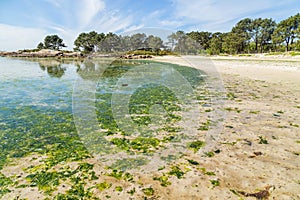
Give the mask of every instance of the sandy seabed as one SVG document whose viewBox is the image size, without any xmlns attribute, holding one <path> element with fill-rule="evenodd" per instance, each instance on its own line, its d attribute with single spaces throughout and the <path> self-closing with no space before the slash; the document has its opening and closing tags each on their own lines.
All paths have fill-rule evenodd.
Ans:
<svg viewBox="0 0 300 200">
<path fill-rule="evenodd" d="M 135 184 L 137 189 L 142 186 L 154 188 L 155 194 L 147 199 L 272 199 L 285 200 L 300 199 L 300 98 L 300 63 L 298 59 L 242 58 L 213 57 L 209 58 L 219 73 L 228 97 L 225 103 L 224 108 L 226 115 L 222 132 L 219 136 L 218 145 L 220 152 L 211 157 L 202 157 L 199 161 L 199 165 L 187 171 L 183 179 L 173 177 L 169 180 L 173 184 L 166 187 L 161 187 L 160 183 L 147 176 L 141 176 L 139 182 L 132 184 L 123 183 L 123 188 L 133 188 Z M 43 199 L 43 194 L 35 189 L 22 188 L 6 195 L 2 199 L 12 199 L 18 197 L 32 199 Z M 133 195 L 124 192 L 115 193 L 112 188 L 98 195 L 105 200 L 108 194 L 111 199 L 144 199 L 142 192 L 137 192 Z M 24 158 L 15 165 L 6 167 L 0 172 L 8 176 L 22 174 L 23 163 L 31 163 L 30 158 Z M 156 61 L 167 62 L 189 66 L 190 64 L 185 57 L 164 56 L 155 58 Z M 97 161 L 91 159 L 87 161 L 95 164 L 95 170 L 102 171 L 101 167 L 97 167 Z M 107 181 L 116 181 L 111 178 L 106 178 Z M 192 66 L 201 69 L 201 66 Z"/>
</svg>

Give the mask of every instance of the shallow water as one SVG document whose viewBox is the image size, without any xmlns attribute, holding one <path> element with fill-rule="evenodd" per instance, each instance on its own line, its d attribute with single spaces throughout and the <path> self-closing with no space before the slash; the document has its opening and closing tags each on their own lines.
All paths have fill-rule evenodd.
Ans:
<svg viewBox="0 0 300 200">
<path fill-rule="evenodd" d="M 120 181 L 126 181 L 133 184 L 139 177 L 138 173 L 152 175 L 164 166 L 169 165 L 186 154 L 197 154 L 205 144 L 206 134 L 198 130 L 207 130 L 212 123 L 213 110 L 207 107 L 210 103 L 210 97 L 204 81 L 204 73 L 193 68 L 164 63 L 146 61 L 88 60 L 83 61 L 46 59 L 24 60 L 0 58 L 0 181 L 0 198 L 16 198 L 20 196 L 15 191 L 19 191 L 21 197 L 28 198 L 27 189 L 38 191 L 34 195 L 42 195 L 41 198 L 74 199 L 90 198 L 94 195 L 92 191 L 103 186 L 101 174 L 113 177 Z M 180 175 L 179 168 L 172 168 L 171 174 Z M 10 171 L 11 163 L 18 171 L 15 173 Z M 162 179 L 156 179 L 164 184 L 170 184 Z M 126 194 L 130 194 L 132 189 L 128 188 Z M 26 163 L 17 162 L 27 159 Z M 70 188 L 66 191 L 65 184 Z M 74 165 L 79 167 L 73 169 Z"/>
<path fill-rule="evenodd" d="M 97 153 L 102 150 L 106 152 L 111 144 L 104 136 L 120 133 L 126 135 L 137 134 L 124 131 L 122 123 L 116 122 L 112 105 L 120 102 L 113 102 L 111 98 L 114 94 L 131 96 L 128 114 L 135 114 L 131 121 L 139 127 L 149 126 L 150 122 L 151 106 L 157 103 L 167 111 L 166 121 L 177 121 L 181 118 L 173 113 L 179 111 L 177 94 L 172 93 L 168 88 L 153 84 L 141 84 L 130 81 L 131 77 L 124 79 L 124 75 L 134 68 L 142 65 L 151 67 L 151 63 L 144 61 L 140 62 L 100 61 L 63 61 L 47 59 L 31 60 L 23 60 L 4 58 L 0 58 L 0 144 L 1 148 L 0 159 L 0 169 L 9 158 L 22 157 L 32 153 L 53 154 L 57 155 L 57 151 L 64 152 L 65 156 L 54 158 L 54 163 L 63 161 L 73 156 L 75 160 L 85 158 L 93 151 Z M 84 130 L 79 123 L 74 124 L 74 92 L 78 91 L 75 84 L 87 84 L 85 83 L 96 84 L 92 96 L 79 96 L 80 100 L 92 102 L 96 115 L 97 125 L 106 133 L 91 136 L 97 140 L 96 146 L 104 142 L 100 148 L 91 148 L 94 144 L 87 144 L 84 138 L 88 135 L 85 131 L 78 136 L 78 129 Z M 192 88 L 196 88 L 202 81 L 198 70 L 172 65 L 180 74 L 187 79 Z M 84 119 L 84 128 L 88 128 L 90 132 L 97 131 L 90 127 L 96 124 Z M 81 114 L 89 111 L 84 103 L 79 106 Z M 164 71 L 160 76 L 167 81 L 169 71 Z M 142 133 L 148 137 L 154 137 L 150 130 Z M 130 82 L 130 86 L 124 83 L 120 85 L 120 80 Z M 165 113 L 158 113 L 151 113 L 157 117 Z M 115 88 L 119 84 L 121 90 Z M 76 155 L 71 153 L 76 150 Z M 184 87 L 178 84 L 178 88 Z M 136 131 L 142 131 L 138 127 Z M 183 90 L 176 89 L 176 91 L 185 91 Z M 109 149 L 114 152 L 117 150 Z"/>
</svg>

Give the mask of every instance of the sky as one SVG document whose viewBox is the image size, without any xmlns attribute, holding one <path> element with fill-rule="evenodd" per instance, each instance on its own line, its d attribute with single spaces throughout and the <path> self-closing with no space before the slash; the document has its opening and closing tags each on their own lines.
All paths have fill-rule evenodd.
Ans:
<svg viewBox="0 0 300 200">
<path fill-rule="evenodd" d="M 186 32 L 195 31 L 228 32 L 240 20 L 244 18 L 271 18 L 278 22 L 300 12 L 300 0 L 286 0 L 282 1 L 276 0 L 174 0 L 66 0 L 0 0 L 0 51 L 9 51 L 35 48 L 39 42 L 43 41 L 45 36 L 56 34 L 63 39 L 68 49 L 72 49 L 74 40 L 82 32 L 96 31 L 105 33 L 112 32 L 119 34 L 123 33 L 151 27 L 163 32 L 164 30 L 174 32 L 178 30 L 182 30 Z"/>
</svg>

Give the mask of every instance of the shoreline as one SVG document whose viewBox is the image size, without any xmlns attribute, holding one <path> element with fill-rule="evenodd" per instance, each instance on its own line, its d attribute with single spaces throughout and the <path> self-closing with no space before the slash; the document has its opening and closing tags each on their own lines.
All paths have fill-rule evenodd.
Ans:
<svg viewBox="0 0 300 200">
<path fill-rule="evenodd" d="M 180 166 L 184 171 L 184 176 L 180 179 L 173 176 L 168 179 L 170 185 L 163 186 L 152 176 L 159 177 L 163 171 L 167 174 L 167 168 L 150 175 L 140 173 L 134 174 L 136 182 L 126 182 L 106 176 L 103 172 L 107 172 L 97 158 L 89 158 L 79 161 L 93 164 L 95 173 L 101 177 L 97 180 L 89 181 L 88 186 L 107 182 L 113 184 L 95 194 L 104 198 L 107 194 L 113 199 L 141 199 L 144 195 L 142 188 L 153 188 L 154 194 L 151 199 L 248 199 L 255 199 L 241 194 L 257 195 L 264 192 L 266 199 L 300 199 L 299 191 L 300 179 L 300 167 L 299 163 L 300 145 L 299 133 L 300 119 L 300 82 L 299 78 L 300 72 L 300 63 L 281 62 L 273 61 L 264 62 L 237 60 L 222 60 L 210 59 L 221 78 L 227 94 L 227 100 L 223 108 L 227 115 L 224 119 L 224 126 L 217 141 L 217 148 L 218 152 L 211 156 L 193 155 L 175 160 L 165 167 Z M 13 176 L 26 183 L 25 178 L 28 174 L 23 171 L 24 166 L 31 165 L 38 169 L 42 160 L 47 158 L 42 155 L 30 155 L 23 158 L 13 160 L 12 164 L 4 167 L 0 172 L 7 176 Z M 44 198 L 46 194 L 34 187 L 26 187 L 24 188 L 13 188 L 11 193 L 6 194 L 2 199 L 11 199 L 17 196 L 21 198 Z M 153 61 L 172 63 L 196 68 L 201 70 L 201 66 L 192 65 L 185 57 L 168 56 L 152 58 Z M 66 182 L 63 187 L 59 187 L 54 193 L 64 192 L 70 187 Z M 78 165 L 77 161 L 62 164 L 70 167 L 74 171 Z M 124 191 L 116 192 L 116 186 L 123 187 Z M 131 194 L 127 193 L 132 190 L 137 189 L 136 193 Z M 51 170 L 58 170 L 57 165 Z M 187 159 L 197 162 L 189 163 Z"/>
</svg>

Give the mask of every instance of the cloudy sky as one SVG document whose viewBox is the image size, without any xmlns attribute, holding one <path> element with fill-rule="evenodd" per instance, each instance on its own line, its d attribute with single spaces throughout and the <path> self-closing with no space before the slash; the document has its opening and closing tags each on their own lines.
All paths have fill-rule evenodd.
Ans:
<svg viewBox="0 0 300 200">
<path fill-rule="evenodd" d="M 48 34 L 57 34 L 63 38 L 69 49 L 73 49 L 73 42 L 79 33 L 93 30 L 106 33 L 109 32 L 121 33 L 147 27 L 154 27 L 162 29 L 190 31 L 194 30 L 201 31 L 219 31 L 223 32 L 230 31 L 231 27 L 241 19 L 248 17 L 253 18 L 263 17 L 264 18 L 272 18 L 278 22 L 283 19 L 300 12 L 300 0 L 286 0 L 282 1 L 276 0 L 175 0 L 68 0 L 0 0 L 0 50 L 13 50 L 29 48 L 35 48 L 40 41 Z"/>
</svg>

